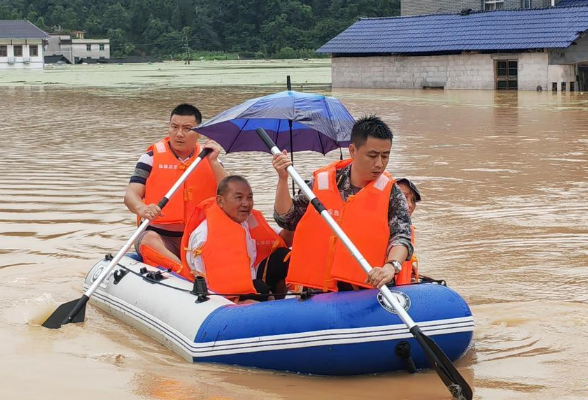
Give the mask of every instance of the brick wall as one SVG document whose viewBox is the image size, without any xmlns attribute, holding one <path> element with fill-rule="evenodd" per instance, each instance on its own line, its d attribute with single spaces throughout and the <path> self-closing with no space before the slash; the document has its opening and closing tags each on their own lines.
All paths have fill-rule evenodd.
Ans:
<svg viewBox="0 0 588 400">
<path fill-rule="evenodd" d="M 548 53 L 521 53 L 504 55 L 496 54 L 469 54 L 434 56 L 389 56 L 367 57 L 336 57 L 332 59 L 332 84 L 334 88 L 383 88 L 406 89 L 420 89 L 424 87 L 443 87 L 447 89 L 482 89 L 493 90 L 495 86 L 494 62 L 498 59 L 518 59 L 518 82 L 519 90 L 535 90 L 540 85 L 543 90 L 550 90 L 548 83 Z"/>
</svg>

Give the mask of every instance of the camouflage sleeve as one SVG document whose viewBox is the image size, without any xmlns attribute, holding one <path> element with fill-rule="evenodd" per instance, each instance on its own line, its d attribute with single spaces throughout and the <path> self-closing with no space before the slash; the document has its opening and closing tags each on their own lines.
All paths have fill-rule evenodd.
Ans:
<svg viewBox="0 0 588 400">
<path fill-rule="evenodd" d="M 278 226 L 282 228 L 287 230 L 294 231 L 298 223 L 301 219 L 305 213 L 309 205 L 309 200 L 303 192 L 299 191 L 297 195 L 293 199 L 293 204 L 291 208 L 285 213 L 280 215 L 274 209 L 274 219 Z M 313 179 L 308 182 L 309 187 L 313 187 Z"/>
<path fill-rule="evenodd" d="M 393 246 L 405 246 L 408 250 L 407 260 L 411 259 L 414 250 L 411 241 L 411 222 L 409 214 L 407 201 L 402 192 L 395 183 L 392 188 L 388 212 L 389 225 L 390 229 L 390 236 L 388 248 L 388 253 Z"/>
</svg>

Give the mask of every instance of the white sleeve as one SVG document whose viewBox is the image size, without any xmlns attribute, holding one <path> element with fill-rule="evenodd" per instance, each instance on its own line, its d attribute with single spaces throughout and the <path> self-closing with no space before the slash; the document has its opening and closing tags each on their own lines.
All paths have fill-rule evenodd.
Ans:
<svg viewBox="0 0 588 400">
<path fill-rule="evenodd" d="M 143 163 L 152 167 L 153 165 L 153 159 L 154 159 L 153 155 L 149 155 L 148 153 L 145 153 L 139 158 L 138 163 Z"/>
<path fill-rule="evenodd" d="M 205 219 L 190 235 L 186 257 L 187 262 L 192 271 L 198 274 L 201 274 L 205 276 L 205 266 L 201 255 L 194 256 L 194 251 L 202 248 L 205 243 L 207 239 L 207 222 Z"/>
</svg>

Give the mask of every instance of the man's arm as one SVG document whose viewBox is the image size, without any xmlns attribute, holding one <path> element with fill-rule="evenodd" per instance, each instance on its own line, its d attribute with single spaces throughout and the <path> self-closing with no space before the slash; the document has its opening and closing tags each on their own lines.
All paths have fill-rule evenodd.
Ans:
<svg viewBox="0 0 588 400">
<path fill-rule="evenodd" d="M 149 219 L 151 222 L 161 215 L 162 215 L 161 209 L 155 204 L 146 205 L 143 201 L 145 193 L 145 185 L 140 183 L 132 182 L 127 186 L 124 199 L 124 203 L 130 211 L 138 215 L 142 219 Z"/>
<path fill-rule="evenodd" d="M 282 154 L 274 156 L 272 163 L 278 174 L 278 183 L 276 193 L 274 208 L 274 219 L 280 227 L 293 232 L 295 230 L 298 223 L 306 211 L 309 204 L 308 198 L 302 193 L 299 194 L 292 199 L 290 195 L 288 184 L 288 174 L 286 168 L 292 164 L 285 149 Z M 312 181 L 310 185 L 312 188 Z"/>
<path fill-rule="evenodd" d="M 388 253 L 388 255 L 386 261 L 390 261 L 390 262 L 395 260 L 400 262 L 401 264 L 407 259 L 408 255 L 408 249 L 403 245 L 396 245 L 398 246 L 393 246 Z"/>
<path fill-rule="evenodd" d="M 400 263 L 411 258 L 413 251 L 413 246 L 411 242 L 411 233 L 410 228 L 411 222 L 406 199 L 396 184 L 394 184 L 391 191 L 388 216 L 390 231 L 390 236 L 386 261 L 398 260 Z M 377 288 L 379 288 L 393 280 L 396 271 L 393 266 L 386 263 L 383 267 L 375 266 L 370 273 L 366 282 Z"/>
<path fill-rule="evenodd" d="M 210 165 L 217 184 L 225 177 L 229 175 L 222 165 L 217 159 L 214 160 L 210 160 Z"/>
<path fill-rule="evenodd" d="M 202 248 L 207 241 L 208 229 L 207 221 L 205 220 L 189 235 L 188 248 L 180 251 L 186 251 L 186 260 L 190 268 L 195 275 L 201 274 L 205 276 L 205 266 L 201 254 Z"/>
<path fill-rule="evenodd" d="M 221 147 L 218 143 L 212 140 L 208 140 L 204 143 L 203 148 L 208 148 L 213 151 L 208 155 L 209 162 L 214 176 L 217 184 L 225 177 L 229 175 L 218 159 L 220 153 Z"/>
<path fill-rule="evenodd" d="M 282 229 L 279 234 L 279 235 L 284 241 L 287 247 L 291 247 L 293 242 L 294 231 L 291 231 L 286 229 Z"/>
<path fill-rule="evenodd" d="M 124 203 L 130 211 L 136 214 L 140 214 L 140 210 L 145 206 L 143 200 L 145 193 L 145 186 L 146 185 L 134 182 L 131 182 L 127 187 L 124 198 Z"/>
<path fill-rule="evenodd" d="M 402 263 L 406 260 L 410 260 L 414 251 L 411 239 L 411 220 L 406 199 L 398 185 L 394 184 L 392 188 L 389 206 L 388 216 L 390 232 L 390 237 L 388 247 L 388 256 L 387 260 L 396 260 Z M 394 248 L 403 248 L 407 250 L 407 254 L 402 257 L 404 252 L 400 253 Z"/>
<path fill-rule="evenodd" d="M 276 192 L 274 208 L 277 215 L 282 215 L 288 212 L 293 206 L 292 198 L 290 197 L 288 185 L 288 173 L 286 170 L 291 164 L 291 162 L 287 155 L 286 149 L 280 154 L 274 156 L 272 163 L 278 174 L 278 182 Z"/>
<path fill-rule="evenodd" d="M 149 151 L 140 157 L 138 161 L 131 177 L 130 182 L 125 192 L 124 203 L 130 211 L 138 215 L 143 219 L 148 219 L 152 221 L 162 214 L 160 209 L 156 204 L 146 205 L 143 200 L 145 193 L 145 186 L 152 169 L 153 159 L 153 151 Z"/>
</svg>

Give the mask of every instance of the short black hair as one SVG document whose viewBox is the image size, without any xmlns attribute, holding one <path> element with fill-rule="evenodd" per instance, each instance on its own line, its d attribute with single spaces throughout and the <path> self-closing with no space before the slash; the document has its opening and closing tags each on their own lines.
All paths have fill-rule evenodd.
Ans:
<svg viewBox="0 0 588 400">
<path fill-rule="evenodd" d="M 393 139 L 393 133 L 389 126 L 378 117 L 374 115 L 367 116 L 364 116 L 358 119 L 354 125 L 351 132 L 351 142 L 355 144 L 356 148 L 360 147 L 366 142 L 368 137 L 389 140 L 391 143 Z"/>
<path fill-rule="evenodd" d="M 238 182 L 243 183 L 249 186 L 250 188 L 250 185 L 246 178 L 242 176 L 238 175 L 231 175 L 224 177 L 219 183 L 217 189 L 217 195 L 223 196 L 227 193 L 229 188 L 229 184 L 232 182 Z"/>
<path fill-rule="evenodd" d="M 200 111 L 194 106 L 190 104 L 184 103 L 177 106 L 173 109 L 171 113 L 170 118 L 174 115 L 187 116 L 191 115 L 195 117 L 197 123 L 200 124 L 202 121 L 202 115 Z"/>
</svg>

